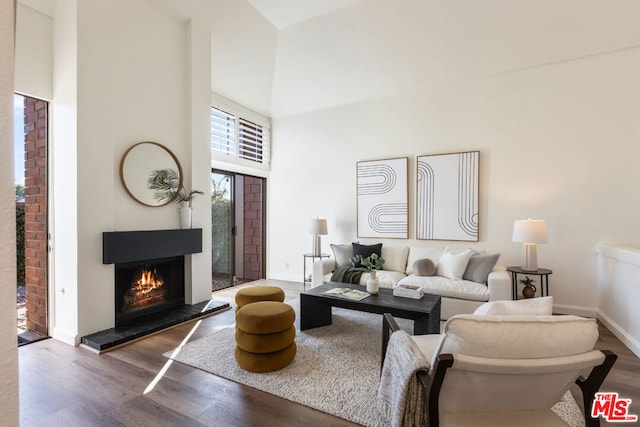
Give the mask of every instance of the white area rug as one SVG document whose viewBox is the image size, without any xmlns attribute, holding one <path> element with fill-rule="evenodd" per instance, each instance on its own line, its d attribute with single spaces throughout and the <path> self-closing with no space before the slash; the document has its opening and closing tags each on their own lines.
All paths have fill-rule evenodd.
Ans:
<svg viewBox="0 0 640 427">
<path fill-rule="evenodd" d="M 300 332 L 298 320 L 296 322 L 298 351 L 293 362 L 282 370 L 261 374 L 250 373 L 239 368 L 234 360 L 235 337 L 235 327 L 227 328 L 187 344 L 173 356 L 174 360 L 231 380 L 366 426 L 382 426 L 375 406 L 380 368 L 379 364 L 381 347 L 382 315 L 333 308 L 332 325 Z M 581 412 L 568 392 L 563 402 L 559 402 L 553 409 L 572 426 L 584 426 Z M 397 319 L 402 328 L 412 331 L 412 320 Z M 167 352 L 163 355 L 170 358 L 173 352 Z"/>
</svg>

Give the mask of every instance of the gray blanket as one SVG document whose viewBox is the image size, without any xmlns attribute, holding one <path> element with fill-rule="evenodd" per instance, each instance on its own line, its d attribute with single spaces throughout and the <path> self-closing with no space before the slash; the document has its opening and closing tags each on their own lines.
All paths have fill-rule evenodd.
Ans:
<svg viewBox="0 0 640 427">
<path fill-rule="evenodd" d="M 377 399 L 377 406 L 380 413 L 386 420 L 386 425 L 395 427 L 422 426 L 426 425 L 426 408 L 424 391 L 417 378 L 417 372 L 422 370 L 428 372 L 430 365 L 426 358 L 408 334 L 401 330 L 393 333 L 390 338 L 380 380 Z"/>
<path fill-rule="evenodd" d="M 346 266 L 340 267 L 335 270 L 331 277 L 331 282 L 336 282 L 354 284 L 359 284 L 361 276 L 364 270 L 365 269 Z"/>
</svg>

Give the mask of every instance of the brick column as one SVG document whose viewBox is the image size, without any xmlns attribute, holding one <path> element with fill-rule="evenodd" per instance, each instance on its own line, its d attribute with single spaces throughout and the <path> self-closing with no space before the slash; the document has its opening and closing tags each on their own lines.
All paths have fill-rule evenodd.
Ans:
<svg viewBox="0 0 640 427">
<path fill-rule="evenodd" d="M 243 279 L 257 280 L 264 277 L 262 268 L 263 260 L 263 247 L 262 243 L 263 229 L 263 217 L 262 213 L 263 199 L 263 179 L 246 176 L 244 178 L 244 252 Z"/>
<path fill-rule="evenodd" d="M 26 296 L 27 330 L 47 335 L 47 230 L 47 125 L 48 121 L 47 102 L 25 96 L 25 239 L 25 274 Z"/>
</svg>

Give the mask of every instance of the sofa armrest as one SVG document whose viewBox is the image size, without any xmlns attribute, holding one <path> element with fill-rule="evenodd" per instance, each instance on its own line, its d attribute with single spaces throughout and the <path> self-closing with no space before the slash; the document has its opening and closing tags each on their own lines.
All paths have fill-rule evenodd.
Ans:
<svg viewBox="0 0 640 427">
<path fill-rule="evenodd" d="M 312 287 L 321 286 L 324 282 L 324 276 L 334 271 L 335 267 L 335 259 L 329 258 L 316 261 L 313 263 L 312 274 Z"/>
<path fill-rule="evenodd" d="M 503 267 L 497 266 L 488 276 L 489 301 L 508 300 L 512 300 L 512 284 L 510 275 Z"/>
</svg>

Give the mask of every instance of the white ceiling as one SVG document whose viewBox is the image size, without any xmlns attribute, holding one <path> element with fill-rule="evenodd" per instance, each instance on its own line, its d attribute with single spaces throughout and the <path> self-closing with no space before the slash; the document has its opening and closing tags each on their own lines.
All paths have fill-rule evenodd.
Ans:
<svg viewBox="0 0 640 427">
<path fill-rule="evenodd" d="M 57 0 L 19 0 L 19 4 L 20 3 L 42 13 L 49 16 L 53 17 L 57 3 Z"/>
<path fill-rule="evenodd" d="M 281 29 L 318 16 L 343 8 L 361 0 L 248 0 L 249 3 L 273 24 L 276 28 Z"/>
</svg>

